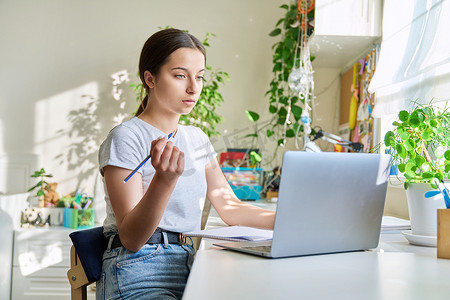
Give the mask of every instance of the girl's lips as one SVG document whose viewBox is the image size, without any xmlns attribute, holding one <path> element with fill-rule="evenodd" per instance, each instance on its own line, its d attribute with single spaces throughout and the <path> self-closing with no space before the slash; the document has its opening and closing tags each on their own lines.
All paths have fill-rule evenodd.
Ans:
<svg viewBox="0 0 450 300">
<path fill-rule="evenodd" d="M 188 105 L 193 105 L 197 102 L 194 100 L 183 100 L 182 102 Z"/>
</svg>

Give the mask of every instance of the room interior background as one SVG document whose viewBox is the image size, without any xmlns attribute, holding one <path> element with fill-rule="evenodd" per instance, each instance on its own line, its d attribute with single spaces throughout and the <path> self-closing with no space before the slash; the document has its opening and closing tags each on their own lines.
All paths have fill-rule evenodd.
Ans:
<svg viewBox="0 0 450 300">
<path fill-rule="evenodd" d="M 219 127 L 222 136 L 211 139 L 218 153 L 229 147 L 248 147 L 247 140 L 240 138 L 244 132 L 250 133 L 252 126 L 245 114 L 246 109 L 261 112 L 261 120 L 268 119 L 265 93 L 268 89 L 272 73 L 272 46 L 277 40 L 268 35 L 284 12 L 280 7 L 287 0 L 209 1 L 180 1 L 176 0 L 162 1 L 71 1 L 67 0 L 11 1 L 0 1 L 0 34 L 2 41 L 0 60 L 0 151 L 5 161 L 29 164 L 27 169 L 1 171 L 0 193 L 9 194 L 24 192 L 22 181 L 31 186 L 29 175 L 37 168 L 44 167 L 59 184 L 58 191 L 61 195 L 73 192 L 79 188 L 90 195 L 94 192 L 97 175 L 97 149 L 112 127 L 134 112 L 137 104 L 134 93 L 128 84 L 139 82 L 136 74 L 140 50 L 146 39 L 160 27 L 171 26 L 189 31 L 201 39 L 209 32 L 215 34 L 207 54 L 208 64 L 229 73 L 231 78 L 221 89 L 225 102 L 218 110 L 225 120 Z M 338 133 L 339 75 L 346 62 L 313 66 L 316 92 L 316 120 L 326 132 Z"/>
</svg>

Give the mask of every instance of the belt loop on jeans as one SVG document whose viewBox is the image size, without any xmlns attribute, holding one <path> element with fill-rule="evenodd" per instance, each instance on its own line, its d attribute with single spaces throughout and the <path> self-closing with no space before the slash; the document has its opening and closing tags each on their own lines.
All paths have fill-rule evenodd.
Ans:
<svg viewBox="0 0 450 300">
<path fill-rule="evenodd" d="M 110 236 L 109 235 L 109 239 L 108 243 L 107 248 L 109 251 L 112 247 L 112 244 L 114 240 L 115 235 L 114 234 Z"/>
<path fill-rule="evenodd" d="M 164 248 L 167 248 L 169 243 L 167 233 L 163 231 L 162 233 L 163 239 Z"/>
</svg>

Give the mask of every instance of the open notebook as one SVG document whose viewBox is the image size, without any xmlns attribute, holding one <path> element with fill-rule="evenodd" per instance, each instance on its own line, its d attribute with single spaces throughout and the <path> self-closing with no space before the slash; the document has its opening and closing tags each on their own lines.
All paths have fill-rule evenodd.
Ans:
<svg viewBox="0 0 450 300">
<path fill-rule="evenodd" d="M 243 226 L 230 226 L 226 227 L 222 227 L 211 229 L 194 231 L 183 233 L 184 236 L 189 237 L 197 237 L 217 239 L 221 240 L 236 241 L 258 241 L 271 240 L 273 235 L 273 230 L 268 230 L 262 229 Z"/>
</svg>

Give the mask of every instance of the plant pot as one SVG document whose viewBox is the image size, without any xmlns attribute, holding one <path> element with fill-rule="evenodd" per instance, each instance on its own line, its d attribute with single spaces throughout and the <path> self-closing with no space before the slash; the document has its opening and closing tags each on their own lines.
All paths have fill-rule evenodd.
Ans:
<svg viewBox="0 0 450 300">
<path fill-rule="evenodd" d="M 428 191 L 433 190 L 428 184 L 411 183 L 406 192 L 409 214 L 411 223 L 411 234 L 419 236 L 437 236 L 437 209 L 441 208 L 445 208 L 445 203 L 442 195 L 440 194 L 430 198 L 425 198 L 424 194 Z"/>
</svg>

